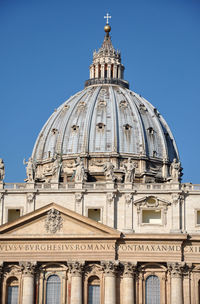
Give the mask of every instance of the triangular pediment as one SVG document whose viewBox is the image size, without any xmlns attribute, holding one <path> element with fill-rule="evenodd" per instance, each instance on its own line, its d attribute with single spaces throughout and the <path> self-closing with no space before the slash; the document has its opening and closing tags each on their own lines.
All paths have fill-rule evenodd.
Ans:
<svg viewBox="0 0 200 304">
<path fill-rule="evenodd" d="M 47 237 L 56 238 L 81 238 L 86 237 L 90 238 L 97 237 L 120 237 L 120 232 L 107 226 L 88 218 L 70 210 L 54 203 L 50 204 L 26 215 L 19 218 L 11 223 L 6 223 L 0 227 L 0 238 L 5 238 L 9 237 L 16 238 L 49 238 Z"/>
<path fill-rule="evenodd" d="M 134 205 L 140 206 L 155 207 L 162 206 L 166 206 L 171 205 L 171 202 L 163 199 L 164 198 L 156 197 L 158 196 L 148 195 L 150 196 L 145 196 L 139 199 L 134 201 Z"/>
</svg>

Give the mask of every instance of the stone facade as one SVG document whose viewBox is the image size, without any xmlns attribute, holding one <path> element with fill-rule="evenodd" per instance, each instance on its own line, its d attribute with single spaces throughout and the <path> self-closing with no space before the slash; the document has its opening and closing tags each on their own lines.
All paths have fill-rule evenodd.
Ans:
<svg viewBox="0 0 200 304">
<path fill-rule="evenodd" d="M 121 54 L 113 48 L 109 34 L 111 29 L 108 23 L 105 28 L 106 34 L 100 51 L 94 53 L 93 63 L 90 67 L 90 78 L 86 83 L 86 88 L 68 100 L 50 117 L 38 137 L 31 157 L 25 162 L 27 177 L 24 183 L 4 183 L 5 169 L 3 159 L 0 160 L 0 303 L 5 304 L 151 304 L 200 304 L 200 186 L 181 182 L 182 170 L 174 138 L 168 126 L 158 111 L 142 97 L 129 90 L 128 82 L 123 79 L 124 67 L 121 63 Z"/>
</svg>

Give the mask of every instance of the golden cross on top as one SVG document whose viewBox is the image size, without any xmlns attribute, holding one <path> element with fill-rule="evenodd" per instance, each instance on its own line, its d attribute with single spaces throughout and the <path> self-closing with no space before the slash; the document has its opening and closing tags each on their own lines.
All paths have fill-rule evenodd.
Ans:
<svg viewBox="0 0 200 304">
<path fill-rule="evenodd" d="M 104 15 L 105 20 L 106 19 L 107 19 L 106 24 L 109 24 L 109 19 L 111 19 L 111 17 L 108 12 L 105 17 Z"/>
</svg>

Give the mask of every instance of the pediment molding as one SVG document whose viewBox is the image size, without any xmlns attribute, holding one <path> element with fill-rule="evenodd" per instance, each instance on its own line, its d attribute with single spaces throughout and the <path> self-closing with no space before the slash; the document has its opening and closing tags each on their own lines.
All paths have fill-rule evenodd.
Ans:
<svg viewBox="0 0 200 304">
<path fill-rule="evenodd" d="M 150 196 L 146 196 L 134 201 L 134 204 L 139 210 L 142 206 L 142 208 L 164 208 L 166 209 L 170 204 L 171 206 L 171 202 L 163 199 L 164 198 L 156 197 L 158 196 L 148 195 Z"/>
<path fill-rule="evenodd" d="M 16 238 L 20 236 L 20 238 L 46 238 L 50 236 L 53 238 L 60 238 L 64 237 L 71 238 L 79 238 L 86 237 L 90 238 L 101 237 L 116 238 L 120 237 L 120 232 L 101 223 L 95 221 L 79 214 L 62 206 L 52 203 L 43 207 L 25 215 L 14 221 L 10 223 L 3 224 L 0 228 L 0 238 Z"/>
</svg>

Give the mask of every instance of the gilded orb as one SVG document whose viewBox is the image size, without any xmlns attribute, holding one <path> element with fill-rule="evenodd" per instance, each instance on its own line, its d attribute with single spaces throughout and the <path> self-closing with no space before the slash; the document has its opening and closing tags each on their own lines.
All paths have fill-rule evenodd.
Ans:
<svg viewBox="0 0 200 304">
<path fill-rule="evenodd" d="M 111 26 L 108 24 L 107 23 L 104 27 L 104 31 L 107 33 L 109 33 L 111 30 Z"/>
</svg>

